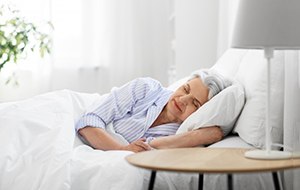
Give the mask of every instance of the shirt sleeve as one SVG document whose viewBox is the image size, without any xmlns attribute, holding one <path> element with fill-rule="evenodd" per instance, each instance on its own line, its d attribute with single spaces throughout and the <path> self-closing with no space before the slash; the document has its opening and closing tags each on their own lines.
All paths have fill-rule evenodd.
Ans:
<svg viewBox="0 0 300 190">
<path fill-rule="evenodd" d="M 161 86 L 159 82 L 149 78 L 138 78 L 126 84 L 119 88 L 113 88 L 111 92 L 99 106 L 95 110 L 86 113 L 80 118 L 75 127 L 76 131 L 87 126 L 102 128 L 104 129 L 106 125 L 125 116 L 126 114 L 131 112 L 133 107 L 136 103 L 144 98 L 150 93 L 152 93 Z"/>
</svg>

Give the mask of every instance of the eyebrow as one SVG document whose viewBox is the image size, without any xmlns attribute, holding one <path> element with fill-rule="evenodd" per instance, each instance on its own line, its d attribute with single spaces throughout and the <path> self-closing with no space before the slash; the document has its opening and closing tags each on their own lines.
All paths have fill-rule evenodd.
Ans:
<svg viewBox="0 0 300 190">
<path fill-rule="evenodd" d="M 200 104 L 201 107 L 203 105 L 200 100 L 198 100 L 194 95 L 194 99 Z M 186 83 L 187 87 L 188 85 L 189 93 L 191 92 L 191 88 L 189 84 L 190 83 Z"/>
</svg>

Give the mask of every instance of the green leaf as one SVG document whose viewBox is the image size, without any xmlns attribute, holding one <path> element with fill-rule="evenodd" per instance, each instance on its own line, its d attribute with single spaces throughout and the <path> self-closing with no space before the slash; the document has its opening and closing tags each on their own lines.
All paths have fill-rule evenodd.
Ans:
<svg viewBox="0 0 300 190">
<path fill-rule="evenodd" d="M 52 39 L 49 33 L 45 33 L 40 31 L 38 25 L 28 21 L 23 17 L 19 16 L 21 12 L 12 8 L 6 5 L 0 5 L 0 15 L 4 16 L 7 14 L 11 15 L 9 20 L 8 18 L 4 23 L 0 25 L 0 72 L 3 67 L 7 64 L 12 62 L 17 63 L 19 59 L 25 58 L 28 53 L 37 50 L 39 50 L 41 57 L 44 57 L 46 53 L 51 53 Z M 55 28 L 52 23 L 48 21 L 46 23 L 50 28 L 49 32 Z M 3 59 L 4 55 L 8 58 Z"/>
</svg>

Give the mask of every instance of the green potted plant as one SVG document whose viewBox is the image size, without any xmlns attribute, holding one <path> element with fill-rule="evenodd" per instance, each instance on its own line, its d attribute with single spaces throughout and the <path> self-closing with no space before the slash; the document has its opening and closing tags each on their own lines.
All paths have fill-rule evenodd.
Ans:
<svg viewBox="0 0 300 190">
<path fill-rule="evenodd" d="M 41 31 L 39 27 L 35 24 L 26 20 L 25 17 L 20 16 L 20 11 L 12 8 L 8 5 L 0 5 L 0 74 L 4 67 L 9 64 L 16 63 L 21 59 L 25 59 L 28 53 L 38 50 L 41 57 L 44 57 L 45 53 L 50 53 L 51 49 L 51 40 L 50 35 L 46 33 Z M 48 22 L 47 21 L 46 25 L 53 29 L 52 23 Z M 6 84 L 10 82 L 13 76 L 12 76 L 7 80 Z"/>
</svg>

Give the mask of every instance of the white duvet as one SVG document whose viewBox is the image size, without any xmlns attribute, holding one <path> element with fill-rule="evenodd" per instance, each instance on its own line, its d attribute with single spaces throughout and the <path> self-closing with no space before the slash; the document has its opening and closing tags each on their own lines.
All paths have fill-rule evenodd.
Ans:
<svg viewBox="0 0 300 190">
<path fill-rule="evenodd" d="M 128 151 L 105 151 L 95 150 L 81 143 L 76 134 L 74 128 L 75 123 L 79 116 L 90 106 L 101 99 L 101 95 L 78 93 L 66 90 L 62 90 L 45 94 L 26 100 L 17 102 L 0 104 L 0 190 L 37 189 L 45 190 L 50 189 L 64 190 L 71 189 L 84 189 L 88 190 L 101 189 L 142 189 L 143 181 L 143 171 L 136 168 L 128 164 L 124 158 L 127 155 L 133 153 Z"/>
</svg>

